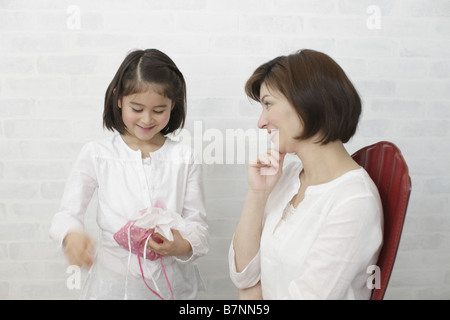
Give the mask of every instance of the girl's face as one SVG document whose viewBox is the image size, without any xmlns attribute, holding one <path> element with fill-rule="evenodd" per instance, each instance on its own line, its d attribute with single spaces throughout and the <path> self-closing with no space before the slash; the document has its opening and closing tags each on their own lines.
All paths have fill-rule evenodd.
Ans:
<svg viewBox="0 0 450 320">
<path fill-rule="evenodd" d="M 122 111 L 122 120 L 126 127 L 127 135 L 138 140 L 135 142 L 144 143 L 155 142 L 155 137 L 158 138 L 160 131 L 169 123 L 171 111 L 174 106 L 174 102 L 151 87 L 148 91 L 130 95 L 119 98 L 118 104 Z"/>
<path fill-rule="evenodd" d="M 295 152 L 295 147 L 298 142 L 299 141 L 294 138 L 302 134 L 303 126 L 294 108 L 282 94 L 275 90 L 269 90 L 265 83 L 262 83 L 260 90 L 260 99 L 262 106 L 262 112 L 258 122 L 258 127 L 261 129 L 267 129 L 272 136 L 272 141 L 281 153 L 290 153 Z"/>
</svg>

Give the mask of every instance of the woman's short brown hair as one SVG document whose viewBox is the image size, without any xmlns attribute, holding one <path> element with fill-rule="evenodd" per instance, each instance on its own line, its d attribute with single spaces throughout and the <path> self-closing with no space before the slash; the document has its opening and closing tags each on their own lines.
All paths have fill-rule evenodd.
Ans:
<svg viewBox="0 0 450 320">
<path fill-rule="evenodd" d="M 164 135 L 168 134 L 184 126 L 186 115 L 186 86 L 184 78 L 182 74 L 173 61 L 164 53 L 156 49 L 149 49 L 145 50 L 137 50 L 129 53 L 120 66 L 108 88 L 105 95 L 105 101 L 103 117 L 103 126 L 112 131 L 116 130 L 121 134 L 125 134 L 126 128 L 122 119 L 121 110 L 118 105 L 118 99 L 128 95 L 145 92 L 149 89 L 149 85 L 156 84 L 160 86 L 164 91 L 160 93 L 172 100 L 174 104 L 168 124 L 160 131 Z"/>
<path fill-rule="evenodd" d="M 323 144 L 338 140 L 346 143 L 355 133 L 361 112 L 361 100 L 355 88 L 340 66 L 326 54 L 312 50 L 305 49 L 288 56 L 280 56 L 258 67 L 246 83 L 245 90 L 247 95 L 254 100 L 260 102 L 260 87 L 264 82 L 269 89 L 276 90 L 285 96 L 296 111 L 304 127 L 303 133 L 296 139 L 308 139 L 320 133 L 320 138 L 317 142 Z"/>
</svg>

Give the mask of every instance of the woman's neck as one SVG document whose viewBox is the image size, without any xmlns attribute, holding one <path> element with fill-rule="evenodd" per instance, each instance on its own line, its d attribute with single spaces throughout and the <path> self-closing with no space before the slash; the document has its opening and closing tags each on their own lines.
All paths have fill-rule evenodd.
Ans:
<svg viewBox="0 0 450 320">
<path fill-rule="evenodd" d="M 325 183 L 335 179 L 347 172 L 353 170 L 361 168 L 350 156 L 343 145 L 341 141 L 336 141 L 323 145 L 315 143 L 311 141 L 301 141 L 296 152 L 296 153 L 302 162 L 304 170 L 304 182 L 308 185 L 315 185 Z"/>
</svg>

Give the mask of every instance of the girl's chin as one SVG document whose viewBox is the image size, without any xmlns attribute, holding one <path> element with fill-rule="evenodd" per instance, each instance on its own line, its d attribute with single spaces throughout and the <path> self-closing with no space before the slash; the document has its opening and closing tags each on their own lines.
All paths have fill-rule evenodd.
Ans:
<svg viewBox="0 0 450 320">
<path fill-rule="evenodd" d="M 151 131 L 149 132 L 143 132 L 139 130 L 137 130 L 134 132 L 134 136 L 138 139 L 142 141 L 150 142 L 152 140 L 157 136 L 158 132 Z"/>
</svg>

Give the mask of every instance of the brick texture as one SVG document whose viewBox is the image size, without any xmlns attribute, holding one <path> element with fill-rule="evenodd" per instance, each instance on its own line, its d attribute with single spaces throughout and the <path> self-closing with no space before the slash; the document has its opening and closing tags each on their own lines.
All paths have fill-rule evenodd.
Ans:
<svg viewBox="0 0 450 320">
<path fill-rule="evenodd" d="M 281 54 L 289 54 L 301 48 L 310 48 L 325 52 L 337 60 L 355 84 L 363 99 L 363 115 L 356 135 L 347 146 L 349 153 L 380 140 L 390 140 L 400 147 L 409 165 L 413 188 L 400 250 L 386 299 L 450 299 L 450 291 L 450 85 L 450 1 L 445 0 L 157 0 L 108 1 L 66 0 L 0 0 L 0 299 L 74 299 L 77 291 L 67 289 L 65 259 L 48 237 L 49 224 L 58 207 L 64 182 L 83 143 L 111 134 L 102 130 L 103 95 L 109 82 L 126 54 L 134 48 L 158 48 L 172 57 L 185 75 L 188 88 L 188 117 L 186 127 L 193 135 L 204 155 L 212 155 L 210 141 L 226 137 L 226 130 L 255 128 L 261 106 L 249 102 L 242 88 L 253 70 L 262 63 Z M 224 162 L 203 165 L 211 239 L 211 253 L 198 261 L 208 290 L 199 298 L 218 299 L 235 299 L 237 293 L 228 276 L 227 257 L 228 247 L 242 207 L 246 188 L 245 165 Z M 96 234 L 94 200 L 86 216 L 88 231 Z M 193 132 L 200 122 L 203 132 L 209 130 L 209 142 Z"/>
</svg>

